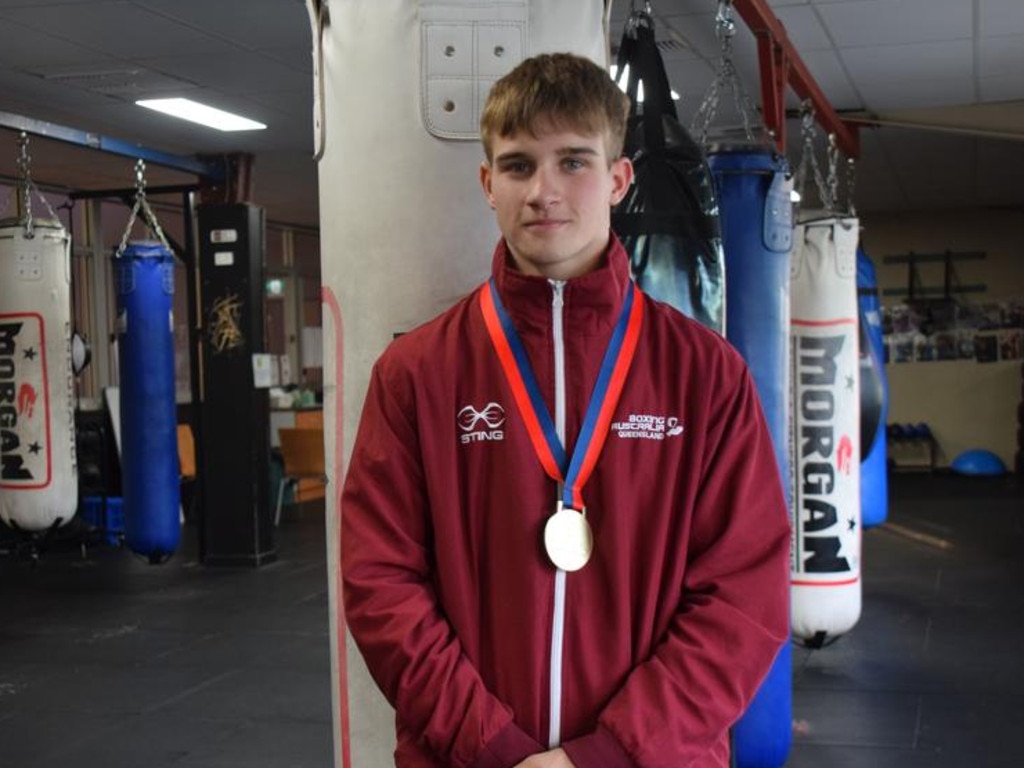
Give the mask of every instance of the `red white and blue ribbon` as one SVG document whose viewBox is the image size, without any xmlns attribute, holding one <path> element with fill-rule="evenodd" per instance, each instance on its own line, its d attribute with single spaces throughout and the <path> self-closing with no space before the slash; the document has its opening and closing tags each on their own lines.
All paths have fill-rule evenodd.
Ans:
<svg viewBox="0 0 1024 768">
<path fill-rule="evenodd" d="M 582 490 L 593 471 L 610 430 L 612 417 L 621 395 L 636 349 L 643 317 L 643 301 L 638 288 L 631 283 L 604 356 L 577 441 L 570 457 L 561 443 L 519 335 L 502 303 L 493 278 L 483 288 L 480 295 L 480 305 L 486 326 L 538 458 L 546 473 L 563 486 L 563 505 L 578 510 L 584 510 Z"/>
</svg>

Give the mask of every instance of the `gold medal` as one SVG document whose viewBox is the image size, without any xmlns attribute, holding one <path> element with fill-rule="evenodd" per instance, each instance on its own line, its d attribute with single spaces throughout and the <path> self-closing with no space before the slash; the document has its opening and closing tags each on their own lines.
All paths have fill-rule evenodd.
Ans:
<svg viewBox="0 0 1024 768">
<path fill-rule="evenodd" d="M 585 510 L 579 511 L 566 507 L 559 501 L 555 513 L 547 520 L 544 531 L 544 545 L 549 558 L 556 567 L 568 572 L 577 571 L 587 564 L 593 551 L 593 539 L 591 529 L 585 515 Z"/>
</svg>

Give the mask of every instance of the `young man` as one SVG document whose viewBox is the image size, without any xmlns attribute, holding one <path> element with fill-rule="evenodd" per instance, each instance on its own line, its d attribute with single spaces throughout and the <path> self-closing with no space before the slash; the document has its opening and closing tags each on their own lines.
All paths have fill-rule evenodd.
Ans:
<svg viewBox="0 0 1024 768">
<path fill-rule="evenodd" d="M 721 338 L 633 288 L 626 254 L 609 228 L 610 212 L 633 180 L 630 162 L 621 156 L 628 103 L 603 70 L 585 59 L 558 53 L 528 59 L 494 86 L 483 113 L 481 183 L 503 234 L 493 256 L 493 279 L 438 318 L 393 342 L 375 366 L 346 481 L 342 504 L 342 562 L 347 623 L 377 682 L 397 712 L 397 766 L 433 768 L 726 766 L 729 728 L 743 711 L 788 634 L 788 521 L 770 439 L 752 382 L 739 356 Z"/>
</svg>

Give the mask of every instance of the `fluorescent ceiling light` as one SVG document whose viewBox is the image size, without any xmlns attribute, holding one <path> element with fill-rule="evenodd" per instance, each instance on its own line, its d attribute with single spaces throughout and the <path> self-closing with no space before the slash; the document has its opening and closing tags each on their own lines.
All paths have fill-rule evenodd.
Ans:
<svg viewBox="0 0 1024 768">
<path fill-rule="evenodd" d="M 140 106 L 223 131 L 265 130 L 266 125 L 225 111 L 184 98 L 169 98 L 164 99 L 139 100 L 134 103 Z"/>
<path fill-rule="evenodd" d="M 626 93 L 629 79 L 629 64 L 624 66 L 623 75 L 623 82 L 619 84 L 619 89 Z M 637 100 L 640 104 L 644 102 L 644 92 L 643 81 L 638 82 L 637 96 Z M 610 75 L 613 80 L 617 80 L 617 74 L 618 68 L 617 64 L 610 65 Z M 673 101 L 679 101 L 681 97 L 676 91 L 670 89 L 671 97 Z"/>
</svg>

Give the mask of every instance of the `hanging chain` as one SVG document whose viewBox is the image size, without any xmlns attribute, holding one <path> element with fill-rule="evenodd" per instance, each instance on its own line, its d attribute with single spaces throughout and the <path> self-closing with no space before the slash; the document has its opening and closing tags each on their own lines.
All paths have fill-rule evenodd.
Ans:
<svg viewBox="0 0 1024 768">
<path fill-rule="evenodd" d="M 24 131 L 19 134 L 18 142 L 19 148 L 18 167 L 19 171 L 21 192 L 23 199 L 22 221 L 26 238 L 32 238 L 34 234 L 30 192 L 31 178 L 31 159 L 28 153 L 28 137 Z"/>
<path fill-rule="evenodd" d="M 32 159 L 28 150 L 29 139 L 27 133 L 22 131 L 18 137 L 19 153 L 17 164 L 19 171 L 18 194 L 20 195 L 23 208 L 19 223 L 24 227 L 24 234 L 26 238 L 33 238 L 35 223 L 32 210 L 31 192 L 34 190 L 38 198 L 43 204 L 54 221 L 60 226 L 60 220 L 47 199 L 33 182 L 31 176 L 31 169 Z"/>
<path fill-rule="evenodd" d="M 833 132 L 828 135 L 827 158 L 827 176 L 829 209 L 834 213 L 839 213 L 839 202 L 838 191 L 839 177 L 838 170 L 839 152 L 836 135 Z"/>
<path fill-rule="evenodd" d="M 142 159 L 138 159 L 135 166 L 136 191 L 134 204 L 131 210 L 128 222 L 116 252 L 116 258 L 121 258 L 126 250 L 129 236 L 141 209 L 146 224 L 168 251 L 172 250 L 146 198 L 145 164 Z"/>
<path fill-rule="evenodd" d="M 856 175 L 856 162 L 854 158 L 850 157 L 847 161 L 846 190 L 847 198 L 847 209 L 850 216 L 855 218 L 856 212 L 854 198 Z"/>
<path fill-rule="evenodd" d="M 834 159 L 830 149 L 829 160 L 830 173 L 829 177 L 831 186 L 826 183 L 826 179 L 822 174 L 815 152 L 814 142 L 815 138 L 815 122 L 813 109 L 808 100 L 803 103 L 802 110 L 801 128 L 803 140 L 800 161 L 797 169 L 795 185 L 803 207 L 806 203 L 805 188 L 808 165 L 810 167 L 821 204 L 827 211 L 834 214 L 836 203 Z M 829 140 L 833 147 L 835 140 L 833 135 Z"/>
<path fill-rule="evenodd" d="M 722 91 L 726 88 L 732 92 L 735 107 L 742 121 L 745 136 L 748 142 L 752 143 L 756 141 L 753 130 L 751 116 L 755 111 L 753 104 L 740 79 L 733 60 L 733 41 L 737 27 L 732 15 L 732 0 L 719 0 L 716 18 L 716 35 L 719 39 L 721 52 L 719 69 L 708 90 L 691 123 L 691 133 L 697 135 L 701 145 L 706 145 L 709 128 L 717 114 Z"/>
</svg>

